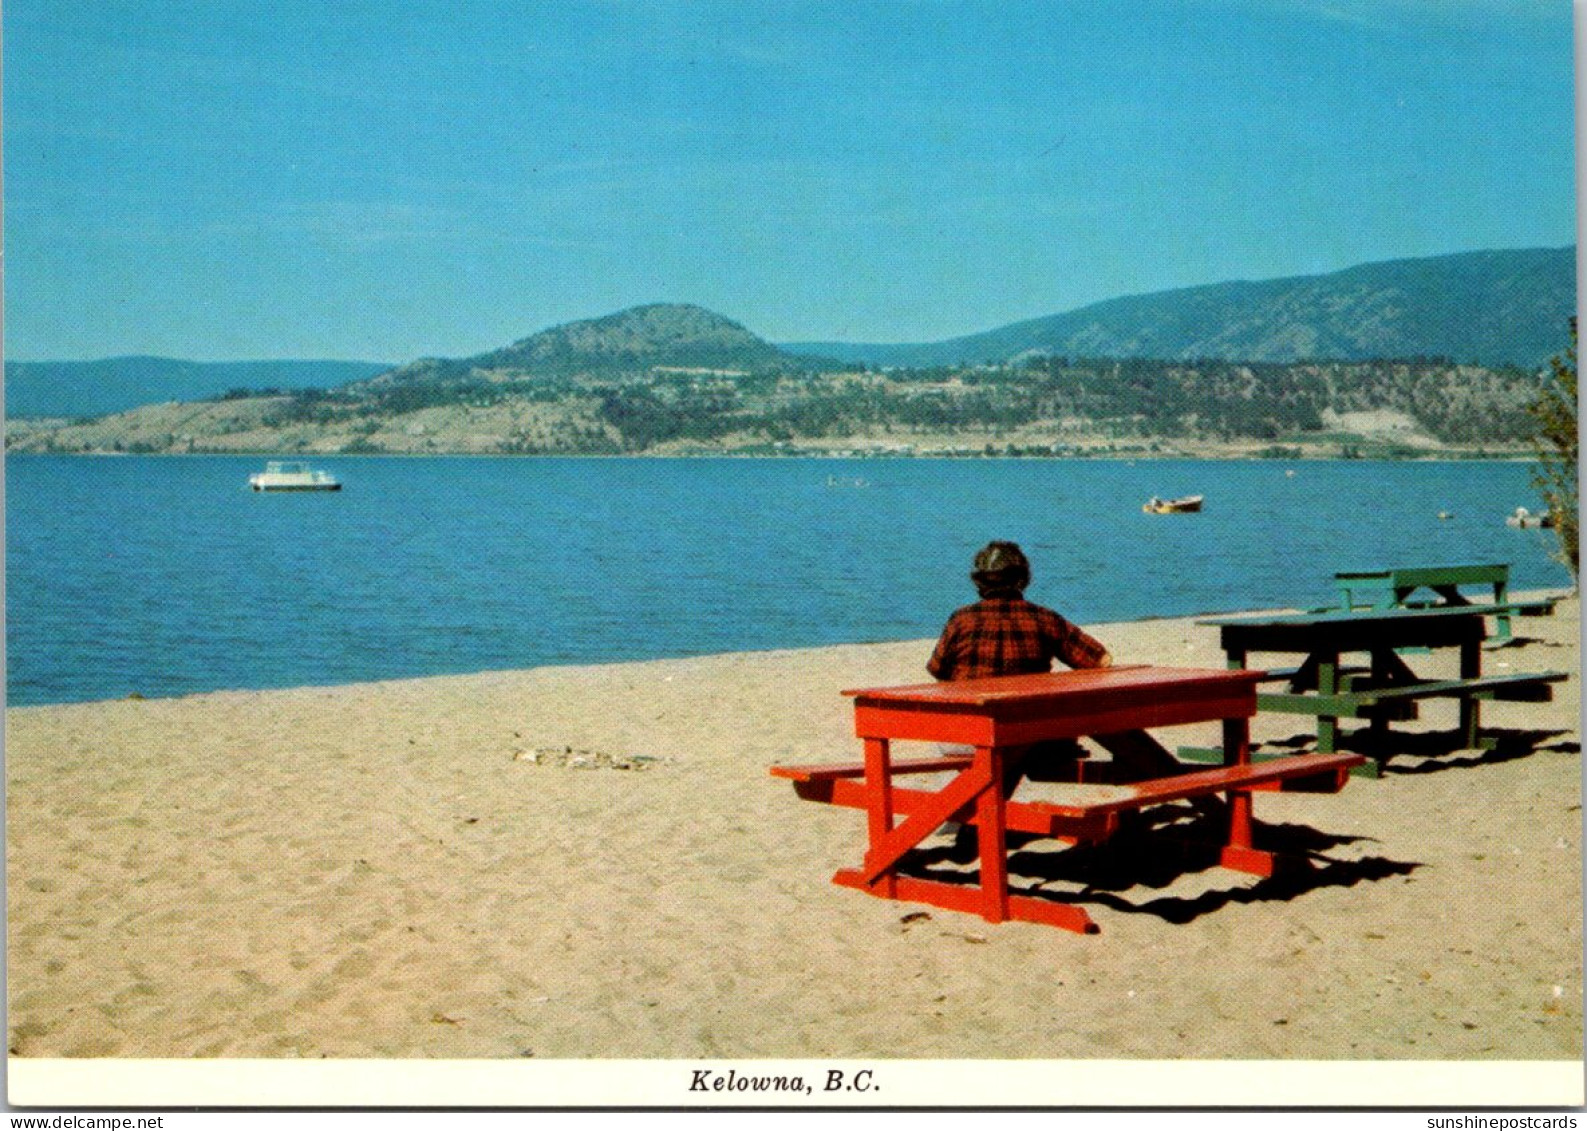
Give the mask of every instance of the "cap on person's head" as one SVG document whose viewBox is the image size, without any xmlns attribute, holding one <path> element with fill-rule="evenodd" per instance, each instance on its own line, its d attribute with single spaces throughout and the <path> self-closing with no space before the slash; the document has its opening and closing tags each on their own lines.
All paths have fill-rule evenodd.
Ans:
<svg viewBox="0 0 1587 1131">
<path fill-rule="evenodd" d="M 1030 565 L 1017 543 L 1005 541 L 993 541 L 977 553 L 970 576 L 979 591 L 1011 590 L 1023 591 L 1030 581 Z"/>
</svg>

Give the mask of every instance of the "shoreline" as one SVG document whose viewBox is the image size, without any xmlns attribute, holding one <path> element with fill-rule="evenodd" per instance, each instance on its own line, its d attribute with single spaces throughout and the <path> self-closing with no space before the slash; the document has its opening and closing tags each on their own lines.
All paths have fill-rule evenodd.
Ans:
<svg viewBox="0 0 1587 1131">
<path fill-rule="evenodd" d="M 936 637 L 918 637 L 899 640 L 851 641 L 675 655 L 551 663 L 515 668 L 486 668 L 462 672 L 403 675 L 329 683 L 313 683 L 258 687 L 227 686 L 172 695 L 145 695 L 136 693 L 118 697 L 17 704 L 7 700 L 5 711 L 31 711 L 89 706 L 108 703 L 182 701 L 217 695 L 240 695 L 319 691 L 343 688 L 373 687 L 430 680 L 450 680 L 507 675 L 550 670 L 579 670 L 692 661 L 714 658 L 796 658 L 806 653 L 835 649 L 871 648 L 884 649 L 913 647 L 928 655 Z M 1111 628 L 1131 628 L 1183 622 L 1188 625 L 1199 619 L 1302 611 L 1295 606 L 1271 606 L 1134 617 L 1128 620 L 1087 622 L 1086 630 L 1104 634 Z M 1518 591 L 1510 596 L 1515 601 L 1544 599 L 1571 600 L 1577 595 L 1572 590 L 1549 588 Z M 922 664 L 921 680 L 928 680 Z"/>
<path fill-rule="evenodd" d="M 1356 463 L 1497 463 L 1538 462 L 1536 451 L 1470 449 L 1441 449 L 1436 453 L 1348 457 L 1318 453 L 1278 456 L 1242 452 L 1214 453 L 1130 451 L 1100 451 L 1095 454 L 1084 453 L 1024 454 L 920 452 L 796 452 L 782 453 L 746 452 L 521 453 L 465 451 L 385 452 L 352 452 L 274 448 L 242 450 L 132 452 L 105 450 L 59 451 L 6 448 L 5 458 L 195 458 L 408 459 L 557 460 L 741 460 L 849 462 L 893 461 L 963 462 L 968 461 L 1057 462 L 1165 462 Z"/>
<path fill-rule="evenodd" d="M 800 801 L 769 765 L 857 759 L 847 687 L 925 682 L 926 641 L 861 644 L 300 688 L 8 709 L 7 723 L 9 1022 L 13 1057 L 850 1058 L 1457 1060 L 1575 1060 L 1582 1054 L 1579 603 L 1567 598 L 1556 616 L 1516 621 L 1517 642 L 1485 654 L 1493 670 L 1569 669 L 1552 704 L 1485 704 L 1486 724 L 1527 740 L 1524 752 L 1401 758 L 1381 781 L 1353 780 L 1339 795 L 1263 794 L 1255 807 L 1260 828 L 1300 847 L 1313 865 L 1298 881 L 1264 881 L 1220 870 L 1072 872 L 1066 850 L 1048 841 L 1017 854 L 1019 880 L 1082 899 L 1103 930 L 1093 937 L 870 898 L 828 882 L 863 847 L 863 814 Z M 1215 630 L 1171 618 L 1093 625 L 1121 662 L 1222 668 Z M 1300 722 L 1263 713 L 1252 734 L 1265 748 L 1294 752 Z M 1433 708 L 1395 733 L 1448 729 L 1452 714 Z M 1181 727 L 1167 736 L 1190 745 L 1214 738 L 1216 727 Z M 1410 657 L 1436 675 L 1452 656 Z"/>
</svg>

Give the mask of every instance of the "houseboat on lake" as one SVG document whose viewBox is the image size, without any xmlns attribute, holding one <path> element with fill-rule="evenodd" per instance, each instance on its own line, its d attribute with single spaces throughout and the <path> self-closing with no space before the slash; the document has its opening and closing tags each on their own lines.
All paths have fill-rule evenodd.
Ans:
<svg viewBox="0 0 1587 1131">
<path fill-rule="evenodd" d="M 251 488 L 258 492 L 338 491 L 342 488 L 340 482 L 328 472 L 310 468 L 307 463 L 296 461 L 268 461 L 264 471 L 250 475 L 249 480 Z"/>
</svg>

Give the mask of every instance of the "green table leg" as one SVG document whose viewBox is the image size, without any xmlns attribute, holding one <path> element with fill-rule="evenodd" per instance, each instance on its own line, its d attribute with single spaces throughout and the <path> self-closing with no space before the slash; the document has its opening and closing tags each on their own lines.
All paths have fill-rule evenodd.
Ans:
<svg viewBox="0 0 1587 1131">
<path fill-rule="evenodd" d="M 1374 686 L 1381 686 L 1388 683 L 1392 672 L 1396 670 L 1395 665 L 1403 666 L 1403 662 L 1398 660 L 1398 656 L 1391 651 L 1375 647 L 1371 652 L 1371 678 Z M 1388 718 L 1380 711 L 1373 714 L 1369 722 L 1368 733 L 1373 753 L 1386 748 L 1388 735 Z"/>
<path fill-rule="evenodd" d="M 1332 696 L 1338 692 L 1338 663 L 1339 657 L 1337 653 L 1324 653 L 1317 656 L 1317 674 L 1318 690 L 1321 695 Z M 1317 734 L 1317 753 L 1335 753 L 1339 731 L 1338 718 L 1330 716 L 1319 716 Z"/>
<path fill-rule="evenodd" d="M 1477 749 L 1479 744 L 1480 716 L 1480 703 L 1475 697 L 1468 695 L 1460 699 L 1460 718 L 1459 727 L 1463 749 Z M 1481 638 L 1464 641 L 1460 646 L 1460 679 L 1479 679 L 1481 672 Z"/>
</svg>

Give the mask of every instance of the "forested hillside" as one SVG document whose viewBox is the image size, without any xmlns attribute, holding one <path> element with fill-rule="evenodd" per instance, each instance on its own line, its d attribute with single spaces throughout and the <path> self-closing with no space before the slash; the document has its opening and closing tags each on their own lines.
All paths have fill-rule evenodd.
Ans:
<svg viewBox="0 0 1587 1131">
<path fill-rule="evenodd" d="M 88 422 L 12 426 L 7 439 L 12 450 L 441 452 L 597 454 L 660 454 L 693 451 L 759 452 L 881 448 L 919 452 L 1072 454 L 1129 444 L 1146 450 L 1155 441 L 1254 447 L 1295 445 L 1317 454 L 1349 454 L 1366 439 L 1405 455 L 1441 448 L 1500 450 L 1523 447 L 1536 427 L 1525 407 L 1535 399 L 1540 375 L 1523 369 L 1462 366 L 1438 359 L 1300 364 L 1034 358 L 1013 365 L 890 370 L 788 371 L 781 361 L 765 370 L 673 368 L 546 377 L 453 363 L 418 380 L 375 379 L 339 389 L 256 395 L 238 392 L 199 404 L 157 406 Z"/>
<path fill-rule="evenodd" d="M 1474 252 L 1364 264 L 1329 274 L 1254 281 L 1233 281 L 1119 298 L 946 341 L 907 345 L 813 342 L 784 347 L 873 365 L 910 366 L 1009 361 L 1031 353 L 1189 360 L 1207 358 L 1247 361 L 1366 360 L 1389 357 L 1438 356 L 1477 365 L 1537 367 L 1562 348 L 1567 326 L 1576 309 L 1576 251 L 1575 246 Z"/>
</svg>

